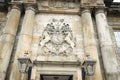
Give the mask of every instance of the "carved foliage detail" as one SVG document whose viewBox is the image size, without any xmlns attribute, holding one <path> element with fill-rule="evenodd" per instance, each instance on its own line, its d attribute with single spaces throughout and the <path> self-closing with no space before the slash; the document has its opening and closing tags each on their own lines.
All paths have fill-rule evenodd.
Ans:
<svg viewBox="0 0 120 80">
<path fill-rule="evenodd" d="M 46 54 L 59 55 L 63 55 L 67 56 L 68 54 L 72 53 L 73 49 L 75 45 L 74 40 L 73 42 L 73 37 L 71 27 L 70 29 L 69 24 L 64 23 L 64 19 L 56 20 L 58 19 L 52 19 L 52 22 L 48 24 L 47 25 L 44 30 L 42 35 L 42 39 L 40 41 L 40 45 L 42 53 L 42 54 Z"/>
</svg>

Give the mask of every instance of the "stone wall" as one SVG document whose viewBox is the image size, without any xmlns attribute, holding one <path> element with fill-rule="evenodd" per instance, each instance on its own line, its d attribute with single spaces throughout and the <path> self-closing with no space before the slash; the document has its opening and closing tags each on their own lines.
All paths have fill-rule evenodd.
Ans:
<svg viewBox="0 0 120 80">
<path fill-rule="evenodd" d="M 35 56 L 34 58 L 35 60 L 35 58 L 39 60 L 39 59 L 44 61 L 45 60 L 46 62 L 46 57 L 47 59 L 47 60 L 60 61 L 64 59 L 65 60 L 67 60 L 68 57 L 69 59 L 68 58 L 68 62 L 70 58 L 71 61 L 72 59 L 72 55 L 74 55 L 73 59 L 75 59 L 75 55 L 76 56 L 80 59 L 78 60 L 82 60 L 83 56 L 84 56 L 83 43 L 83 36 L 81 24 L 81 20 L 80 16 L 76 15 L 59 14 L 58 14 L 47 14 L 39 13 L 41 14 L 37 14 L 35 20 L 34 29 L 33 36 L 33 40 L 31 49 L 31 53 L 34 55 L 40 56 L 36 58 Z M 63 19 L 64 21 L 64 23 L 69 24 L 70 29 L 71 27 L 72 32 L 71 32 L 73 36 L 73 42 L 75 42 L 75 46 L 74 47 L 73 52 L 70 53 L 71 58 L 69 57 L 64 56 L 66 55 L 60 56 L 52 57 L 52 55 L 50 55 L 49 54 L 49 58 L 47 58 L 48 56 L 44 57 L 46 56 L 41 55 L 40 42 L 42 39 L 43 32 L 45 28 L 47 25 L 48 24 L 52 22 L 52 19 L 54 19 L 58 20 Z M 60 58 L 57 58 L 58 57 Z"/>
</svg>

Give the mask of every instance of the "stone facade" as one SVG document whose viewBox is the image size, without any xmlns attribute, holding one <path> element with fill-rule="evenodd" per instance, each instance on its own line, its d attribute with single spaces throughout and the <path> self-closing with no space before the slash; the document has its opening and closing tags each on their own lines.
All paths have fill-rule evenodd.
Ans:
<svg viewBox="0 0 120 80">
<path fill-rule="evenodd" d="M 120 29 L 120 20 L 119 9 L 110 7 L 106 5 L 110 2 L 105 0 L 63 0 L 37 0 L 39 1 L 33 0 L 12 0 L 10 1 L 6 1 L 9 5 L 9 6 L 3 2 L 0 5 L 1 9 L 0 10 L 0 80 L 56 80 L 120 80 L 120 56 L 118 52 L 117 53 L 118 46 L 117 46 L 114 34 L 114 29 Z M 92 76 L 88 76 L 84 74 L 83 69 L 83 64 L 87 57 L 88 55 L 96 61 L 95 68 L 95 74 Z M 32 63 L 32 67 L 30 67 L 28 73 L 23 73 L 19 72 L 18 66 L 18 58 L 25 56 L 25 53 L 29 53 L 27 55 L 30 59 Z M 59 79 L 55 79 L 57 76 L 63 76 Z M 66 79 L 65 76 L 71 77 L 73 78 Z M 46 76 L 52 76 L 54 77 L 45 77 Z M 119 15 L 115 15 L 116 12 Z M 82 78 L 85 76 L 85 79 Z"/>
</svg>

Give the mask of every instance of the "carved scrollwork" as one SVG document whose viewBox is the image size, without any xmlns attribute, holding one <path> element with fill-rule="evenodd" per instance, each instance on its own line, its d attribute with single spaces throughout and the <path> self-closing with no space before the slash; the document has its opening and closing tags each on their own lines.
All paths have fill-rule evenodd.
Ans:
<svg viewBox="0 0 120 80">
<path fill-rule="evenodd" d="M 72 53 L 74 46 L 75 48 L 75 44 L 74 42 L 71 28 L 69 26 L 71 25 L 64 23 L 64 19 L 56 20 L 58 19 L 52 19 L 52 22 L 48 24 L 47 25 L 44 30 L 42 35 L 42 39 L 40 41 L 40 46 L 42 54 L 46 54 L 57 55 L 64 55 L 66 56 L 70 54 L 71 53 Z"/>
</svg>

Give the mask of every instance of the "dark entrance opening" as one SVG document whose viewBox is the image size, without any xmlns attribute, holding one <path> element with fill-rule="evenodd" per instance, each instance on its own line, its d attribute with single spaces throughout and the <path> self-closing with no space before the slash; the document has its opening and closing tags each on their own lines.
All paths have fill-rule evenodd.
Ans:
<svg viewBox="0 0 120 80">
<path fill-rule="evenodd" d="M 40 80 L 73 80 L 73 75 L 42 75 L 44 74 L 40 75 Z"/>
</svg>

